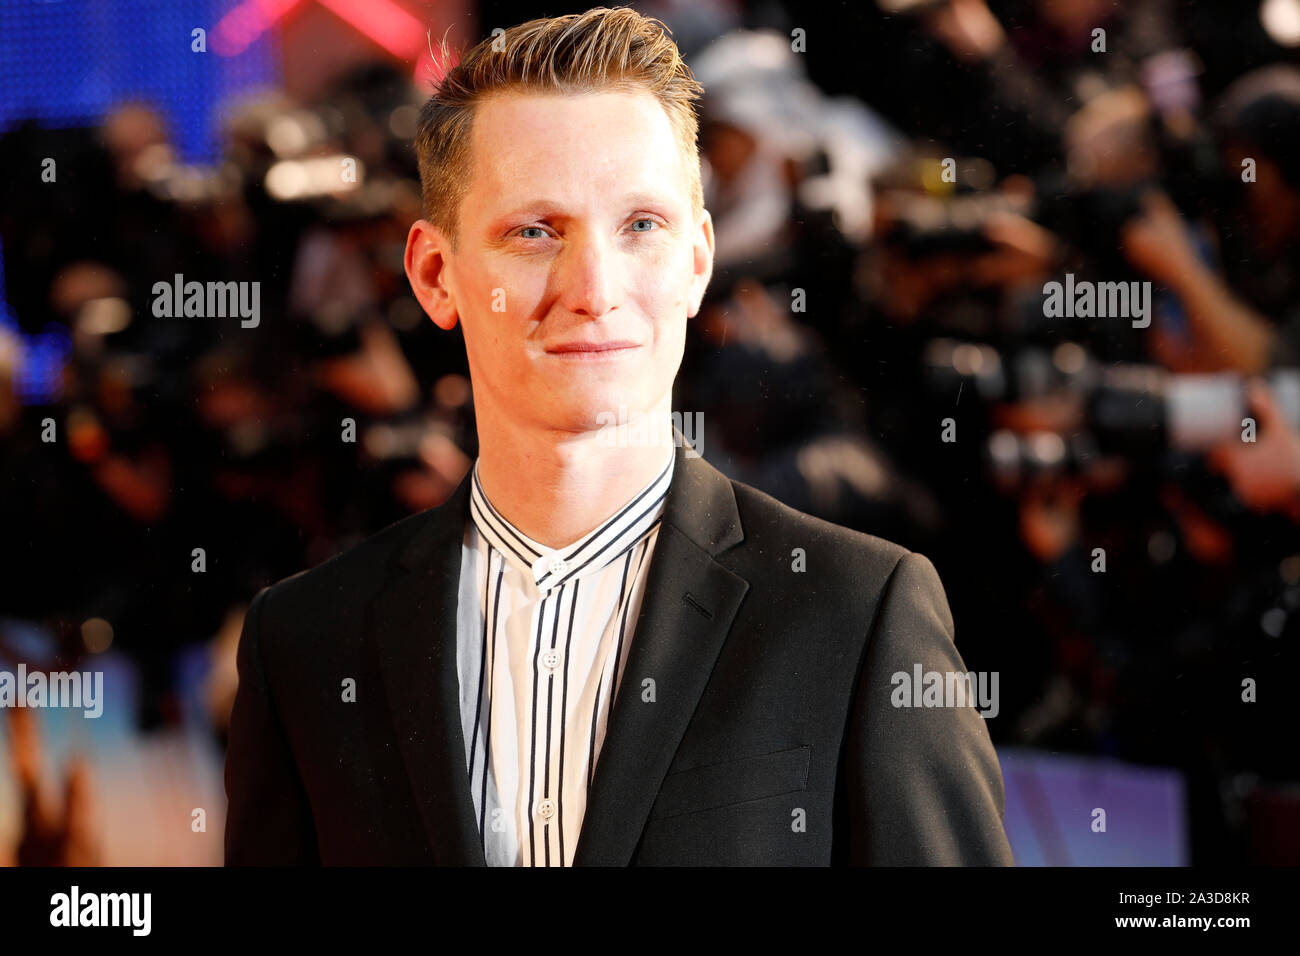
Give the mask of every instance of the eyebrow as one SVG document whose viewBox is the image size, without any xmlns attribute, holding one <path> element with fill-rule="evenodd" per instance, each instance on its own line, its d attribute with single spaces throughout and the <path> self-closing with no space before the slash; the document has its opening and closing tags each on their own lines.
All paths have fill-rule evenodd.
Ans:
<svg viewBox="0 0 1300 956">
<path fill-rule="evenodd" d="M 543 198 L 538 198 L 519 203 L 493 219 L 494 225 L 503 225 L 509 220 L 528 212 L 537 212 L 550 215 L 561 213 L 562 203 Z M 671 201 L 668 196 L 645 192 L 637 192 L 621 196 L 621 202 L 626 205 L 662 207 L 670 206 Z"/>
</svg>

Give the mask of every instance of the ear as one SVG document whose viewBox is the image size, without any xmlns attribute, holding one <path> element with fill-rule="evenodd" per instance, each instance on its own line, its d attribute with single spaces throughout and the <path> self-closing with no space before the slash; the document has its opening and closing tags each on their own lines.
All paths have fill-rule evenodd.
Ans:
<svg viewBox="0 0 1300 956">
<path fill-rule="evenodd" d="M 458 315 L 453 296 L 447 281 L 447 259 L 444 251 L 450 248 L 449 239 L 429 221 L 421 219 L 414 222 L 408 233 L 404 259 L 405 271 L 415 296 L 434 323 L 444 330 L 451 330 L 457 323 Z"/>
<path fill-rule="evenodd" d="M 711 214 L 705 209 L 696 229 L 693 245 L 693 274 L 690 287 L 687 317 L 693 319 L 698 313 L 712 273 L 715 245 Z"/>
</svg>

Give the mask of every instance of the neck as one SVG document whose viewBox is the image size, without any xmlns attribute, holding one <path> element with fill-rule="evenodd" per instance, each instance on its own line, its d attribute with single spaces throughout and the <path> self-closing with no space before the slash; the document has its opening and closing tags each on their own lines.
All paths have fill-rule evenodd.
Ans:
<svg viewBox="0 0 1300 956">
<path fill-rule="evenodd" d="M 500 514 L 526 536 L 551 549 L 563 549 L 598 527 L 659 474 L 674 446 L 668 395 L 653 411 L 630 415 L 626 423 L 578 433 L 547 428 L 523 429 L 489 415 L 478 419 L 479 477 L 485 494 Z"/>
</svg>

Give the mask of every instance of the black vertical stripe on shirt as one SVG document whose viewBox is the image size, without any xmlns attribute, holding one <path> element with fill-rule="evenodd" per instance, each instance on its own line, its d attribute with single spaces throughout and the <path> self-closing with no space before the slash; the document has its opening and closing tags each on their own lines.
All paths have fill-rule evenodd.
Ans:
<svg viewBox="0 0 1300 956">
<path fill-rule="evenodd" d="M 588 762 L 588 773 L 587 786 L 589 791 L 594 770 L 596 729 L 598 718 L 600 689 L 604 686 L 605 671 L 607 668 L 602 670 L 598 683 L 593 708 L 590 726 Z M 619 618 L 628 596 L 627 579 L 627 574 L 631 558 L 631 551 L 629 550 L 624 566 L 620 587 L 620 594 L 619 601 L 616 607 L 614 617 Z M 615 659 L 615 669 L 611 679 L 611 707 L 616 688 L 613 684 L 617 676 L 617 659 Z"/>
<path fill-rule="evenodd" d="M 587 768 L 587 790 L 590 791 L 594 767 L 595 739 L 596 722 L 598 713 L 600 687 L 603 682 L 603 670 L 597 686 L 589 728 L 589 742 Z"/>
<path fill-rule="evenodd" d="M 469 763 L 469 772 L 470 786 L 474 787 L 480 721 L 481 721 L 486 682 L 486 659 L 488 647 L 488 639 L 490 632 L 488 628 L 490 615 L 484 613 L 482 648 L 480 652 L 480 666 L 477 697 Z M 490 581 L 491 563 L 491 553 L 489 553 L 484 576 L 485 584 L 483 593 L 487 593 L 486 582 Z M 484 814 L 480 809 L 479 820 L 479 828 L 482 836 L 484 828 Z"/>
<path fill-rule="evenodd" d="M 557 816 L 563 822 L 563 797 L 565 744 L 567 721 L 567 697 L 569 678 L 569 664 L 574 625 L 580 580 L 574 580 L 572 589 L 565 650 L 563 658 L 563 668 L 559 758 L 560 771 L 557 792 Z M 559 849 L 562 867 L 565 861 L 564 844 L 564 830 L 562 825 L 559 832 Z"/>
<path fill-rule="evenodd" d="M 622 649 L 624 631 L 626 627 L 627 615 L 630 609 L 630 601 L 629 606 L 624 612 L 623 623 L 620 630 L 620 652 L 616 654 L 615 667 L 615 680 L 617 688 L 621 688 L 621 676 L 623 668 L 626 663 L 626 659 Z M 642 566 L 649 551 L 649 538 L 647 537 L 642 541 L 641 551 L 638 557 L 636 569 L 633 573 L 634 584 L 640 577 Z"/>
<path fill-rule="evenodd" d="M 552 731 L 554 719 L 553 707 L 554 685 L 554 673 L 548 671 L 547 682 L 547 704 L 544 785 L 544 798 L 549 798 L 551 773 Z M 550 648 L 554 650 L 558 629 L 564 592 L 560 589 L 557 597 Z M 545 865 L 550 866 L 550 841 L 551 826 L 549 821 L 543 825 L 545 853 Z M 557 811 L 555 817 L 558 832 L 562 832 L 563 824 L 557 801 Z"/>
<path fill-rule="evenodd" d="M 489 659 L 487 679 L 488 712 L 485 730 L 485 742 L 483 754 L 482 786 L 480 802 L 480 830 L 486 854 L 486 841 L 485 812 L 487 804 L 486 797 L 490 765 L 492 717 L 492 689 L 497 653 L 497 624 L 499 616 L 499 604 L 505 567 L 504 555 L 502 556 L 498 570 L 495 598 L 491 610 L 492 627 L 488 632 L 491 636 L 491 653 Z M 489 573 L 491 563 L 489 551 Z M 477 729 L 474 736 L 477 740 Z"/>
<path fill-rule="evenodd" d="M 628 571 L 630 567 L 633 551 L 629 549 L 623 571 L 623 586 L 624 594 L 616 611 L 616 615 L 620 620 L 618 640 L 613 660 L 614 664 L 611 679 L 611 691 L 609 703 L 609 714 L 606 721 L 612 719 L 612 713 L 618 690 L 619 662 L 622 652 L 627 614 L 630 603 L 627 585 Z"/>
<path fill-rule="evenodd" d="M 529 797 L 527 805 L 527 815 L 529 823 L 530 865 L 536 866 L 535 839 L 535 780 L 537 739 L 536 724 L 537 701 L 539 688 L 538 671 L 538 659 L 540 654 L 542 631 L 544 622 L 546 603 L 550 596 L 549 592 L 542 597 L 539 607 L 537 631 L 535 640 L 532 670 L 532 685 L 531 704 L 528 724 L 530 741 L 529 778 Z"/>
</svg>

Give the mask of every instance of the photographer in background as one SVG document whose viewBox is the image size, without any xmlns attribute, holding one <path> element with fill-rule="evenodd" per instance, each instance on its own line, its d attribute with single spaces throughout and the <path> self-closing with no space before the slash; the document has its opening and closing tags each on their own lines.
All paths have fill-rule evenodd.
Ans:
<svg viewBox="0 0 1300 956">
<path fill-rule="evenodd" d="M 1161 363 L 1178 371 L 1232 370 L 1248 375 L 1300 361 L 1300 71 L 1292 67 L 1270 67 L 1248 74 L 1230 88 L 1218 108 L 1218 121 L 1225 176 L 1234 189 L 1237 204 L 1219 225 L 1224 273 L 1221 277 L 1194 248 L 1186 222 L 1172 202 L 1160 192 L 1148 196 L 1144 214 L 1125 225 L 1122 244 L 1129 262 L 1151 279 L 1170 288 L 1185 307 L 1190 334 L 1182 341 L 1157 328 L 1152 332 Z"/>
<path fill-rule="evenodd" d="M 1210 466 L 1225 475 L 1238 499 L 1250 509 L 1263 514 L 1283 514 L 1300 525 L 1300 431 L 1287 422 L 1274 394 L 1263 382 L 1256 380 L 1249 384 L 1250 409 L 1258 424 L 1258 436 L 1256 442 L 1224 441 L 1209 452 Z"/>
</svg>

